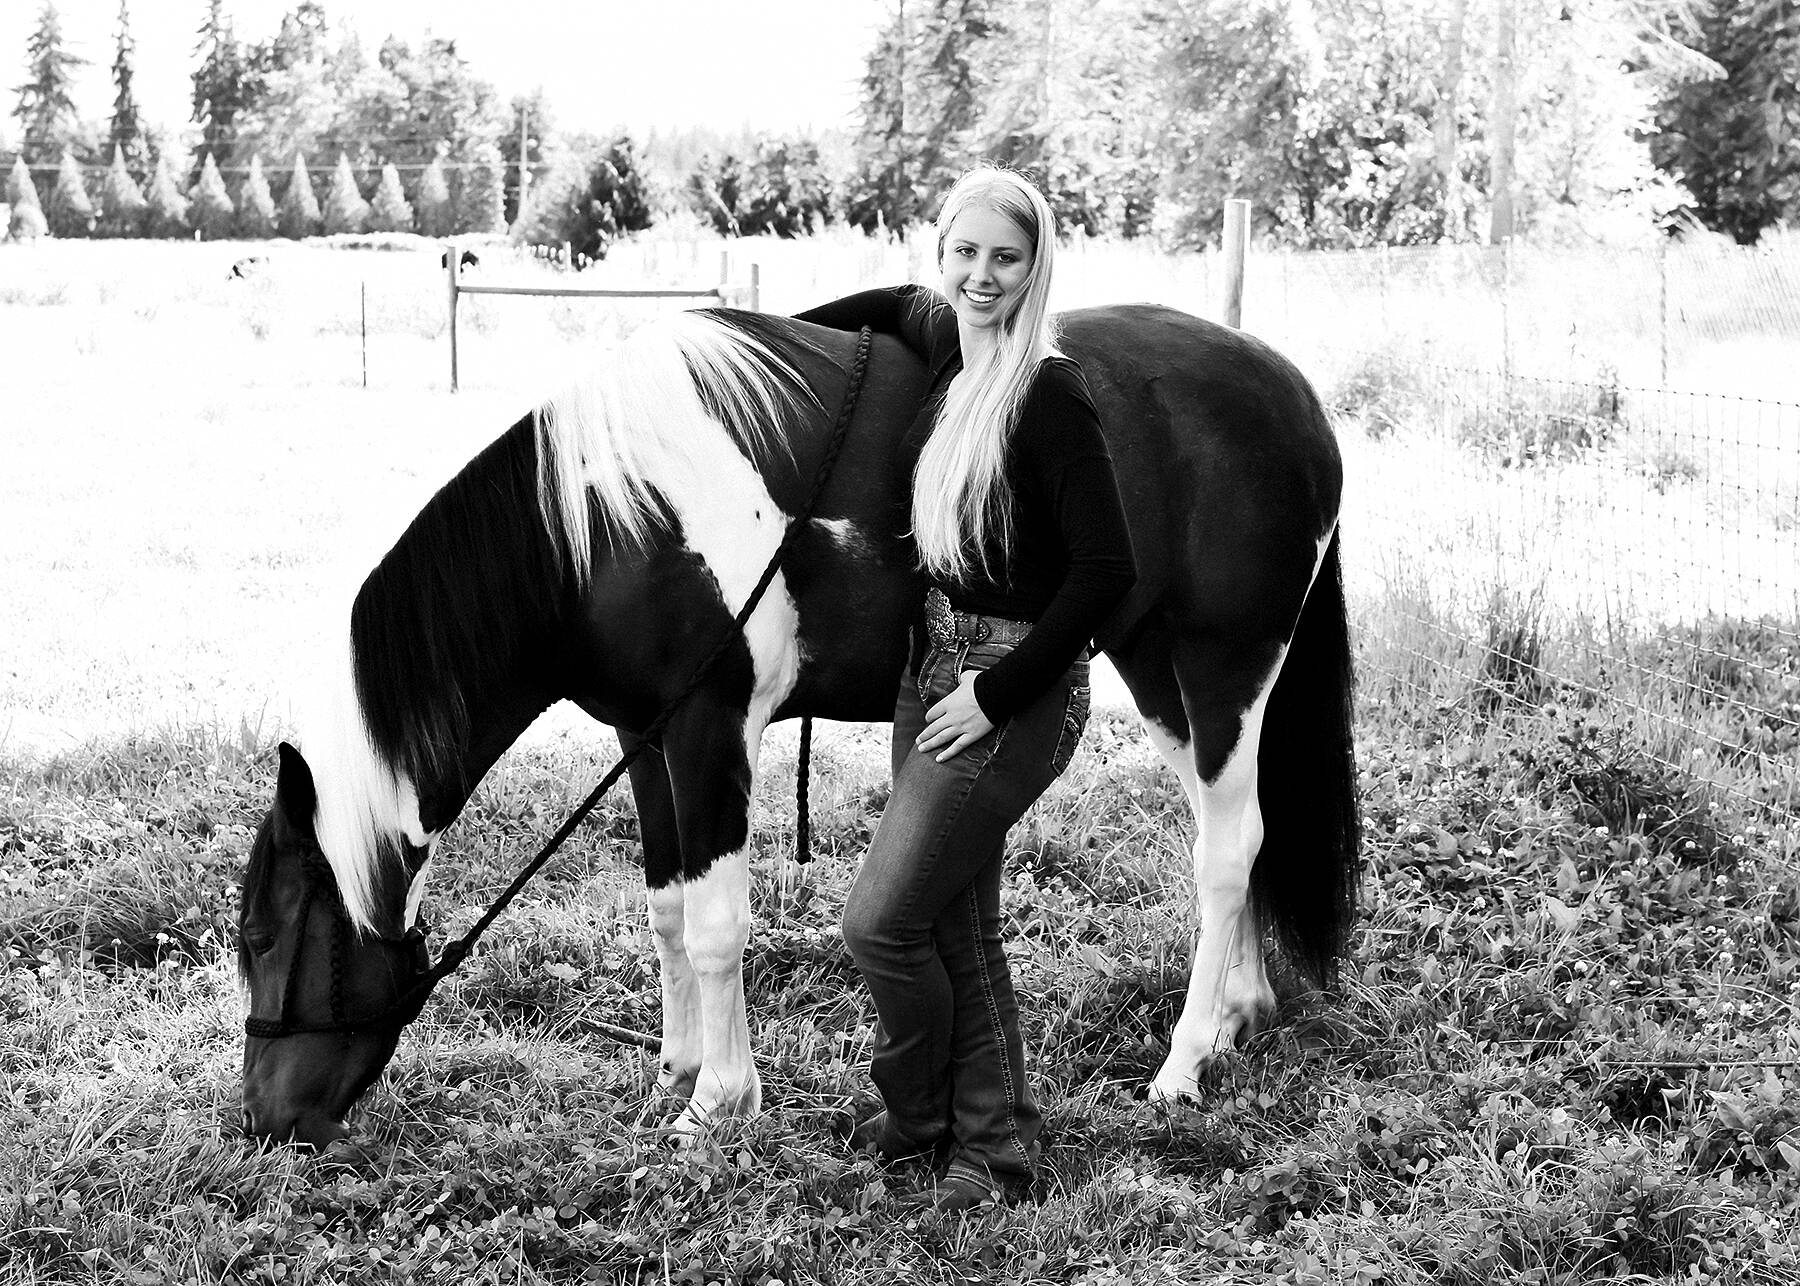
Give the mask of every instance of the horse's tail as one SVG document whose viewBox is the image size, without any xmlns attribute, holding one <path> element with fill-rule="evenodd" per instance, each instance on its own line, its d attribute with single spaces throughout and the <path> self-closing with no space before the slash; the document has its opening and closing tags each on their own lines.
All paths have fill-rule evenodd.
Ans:
<svg viewBox="0 0 1800 1286">
<path fill-rule="evenodd" d="M 1264 824 L 1264 842 L 1252 870 L 1251 895 L 1261 925 L 1274 930 L 1288 958 L 1319 986 L 1335 982 L 1337 961 L 1344 953 L 1354 913 L 1360 867 L 1360 816 L 1352 738 L 1353 665 L 1341 573 L 1338 532 L 1334 532 L 1306 599 L 1266 710 L 1258 752 L 1259 802 Z"/>
</svg>

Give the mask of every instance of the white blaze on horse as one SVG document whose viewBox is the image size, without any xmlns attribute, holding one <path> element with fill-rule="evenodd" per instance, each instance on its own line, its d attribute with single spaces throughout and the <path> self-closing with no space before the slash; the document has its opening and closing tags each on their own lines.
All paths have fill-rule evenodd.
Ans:
<svg viewBox="0 0 1800 1286">
<path fill-rule="evenodd" d="M 689 1126 L 759 1109 L 760 1089 L 745 1013 L 741 960 L 751 931 L 747 843 L 758 751 L 769 722 L 806 715 L 863 722 L 889 719 L 921 588 L 907 540 L 911 470 L 901 439 L 928 381 L 918 361 L 895 341 L 877 336 L 838 461 L 815 498 L 812 481 L 850 387 L 857 337 L 777 317 L 708 311 L 643 330 L 573 391 L 515 423 L 433 498 L 363 584 L 350 615 L 336 710 L 282 749 L 275 801 L 255 840 L 245 879 L 238 957 L 250 994 L 243 1105 L 249 1133 L 321 1144 L 344 1135 L 348 1110 L 380 1073 L 422 1000 L 426 963 L 418 917 L 430 849 L 498 757 L 554 701 L 572 700 L 632 748 L 723 639 L 726 651 L 630 768 L 662 984 L 661 1083 L 686 1098 Z M 1261 943 L 1267 929 L 1304 973 L 1325 982 L 1345 944 L 1357 876 L 1358 827 L 1350 733 L 1351 669 L 1336 536 L 1342 464 L 1324 411 L 1299 371 L 1256 339 L 1167 309 L 1126 305 L 1065 314 L 1062 347 L 1082 364 L 1109 440 L 1139 561 L 1139 583 L 1099 638 L 1194 807 L 1198 924 L 1188 996 L 1152 1093 L 1192 1094 L 1203 1062 L 1251 1032 L 1274 1008 Z M 741 632 L 732 623 L 798 512 L 817 504 Z"/>
</svg>

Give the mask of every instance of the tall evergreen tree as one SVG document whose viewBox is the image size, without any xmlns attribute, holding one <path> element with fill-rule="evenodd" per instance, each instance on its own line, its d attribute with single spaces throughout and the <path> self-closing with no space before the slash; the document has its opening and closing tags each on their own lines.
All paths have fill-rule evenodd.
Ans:
<svg viewBox="0 0 1800 1286">
<path fill-rule="evenodd" d="M 293 170 L 279 208 L 277 226 L 281 236 L 296 240 L 319 233 L 321 221 L 321 211 L 302 154 L 296 152 Z"/>
<path fill-rule="evenodd" d="M 370 230 L 380 232 L 410 232 L 413 228 L 413 209 L 406 199 L 397 169 L 392 162 L 383 163 L 378 188 L 371 201 Z"/>
<path fill-rule="evenodd" d="M 82 168 L 71 152 L 65 151 L 62 155 L 55 184 L 45 211 L 50 232 L 58 238 L 77 238 L 91 235 L 95 222 L 95 213 L 91 199 L 85 189 Z"/>
<path fill-rule="evenodd" d="M 110 144 L 116 154 L 122 154 L 126 165 L 134 173 L 142 171 L 148 156 L 140 114 L 133 87 L 135 43 L 131 35 L 127 0 L 120 0 L 115 55 L 112 72 L 115 89 L 115 98 L 109 132 Z"/>
<path fill-rule="evenodd" d="M 72 145 L 79 125 L 71 94 L 74 71 L 88 61 L 67 50 L 55 1 L 46 0 L 37 25 L 27 42 L 27 81 L 16 89 L 18 100 L 12 115 L 20 121 L 22 129 L 22 152 L 32 163 L 49 164 L 49 159 Z"/>
<path fill-rule="evenodd" d="M 14 240 L 31 240 L 46 234 L 47 224 L 30 171 L 22 155 L 15 158 L 6 183 L 6 199 L 11 212 L 6 235 Z"/>
<path fill-rule="evenodd" d="M 263 168 L 260 153 L 252 154 L 247 176 L 239 191 L 236 227 L 239 236 L 249 239 L 261 240 L 274 236 L 277 229 L 277 212 Z"/>
<path fill-rule="evenodd" d="M 413 202 L 417 227 L 421 235 L 434 238 L 449 236 L 453 229 L 453 211 L 447 179 L 441 157 L 434 156 L 421 176 Z"/>
<path fill-rule="evenodd" d="M 1800 9 L 1790 0 L 1717 0 L 1701 18 L 1698 48 L 1723 68 L 1724 77 L 1692 81 L 1673 90 L 1661 103 L 1650 145 L 1654 163 L 1683 183 L 1693 197 L 1700 221 L 1747 245 L 1776 222 L 1800 219 Z"/>
<path fill-rule="evenodd" d="M 209 0 L 208 14 L 199 32 L 194 54 L 201 62 L 193 74 L 192 120 L 203 128 L 198 150 L 225 164 L 233 160 L 239 117 L 255 103 L 260 94 L 260 79 L 243 45 L 236 39 L 230 19 L 223 13 L 223 0 Z"/>
<path fill-rule="evenodd" d="M 369 202 L 362 197 L 348 155 L 340 153 L 324 205 L 323 214 L 324 231 L 328 234 L 361 233 L 367 230 L 371 209 Z"/>
<path fill-rule="evenodd" d="M 148 207 L 145 224 L 146 236 L 167 239 L 183 238 L 191 233 L 190 202 L 180 189 L 169 154 L 165 152 L 158 156 L 153 174 L 147 187 L 146 199 Z"/>
<path fill-rule="evenodd" d="M 114 145 L 111 164 L 102 186 L 99 214 L 96 229 L 100 235 L 108 237 L 135 237 L 142 234 L 147 203 L 144 196 L 126 163 L 123 147 Z"/>
<path fill-rule="evenodd" d="M 206 240 L 227 239 L 232 235 L 236 221 L 236 213 L 221 173 L 212 155 L 208 153 L 204 159 L 200 176 L 191 194 L 190 221 Z"/>
</svg>

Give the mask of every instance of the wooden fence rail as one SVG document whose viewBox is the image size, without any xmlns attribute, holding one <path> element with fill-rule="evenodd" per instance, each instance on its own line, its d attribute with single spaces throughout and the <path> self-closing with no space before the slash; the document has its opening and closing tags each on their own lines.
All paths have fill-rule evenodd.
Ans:
<svg viewBox="0 0 1800 1286">
<path fill-rule="evenodd" d="M 511 285 L 462 284 L 459 247 L 446 243 L 443 259 L 447 273 L 450 359 L 450 389 L 454 394 L 459 388 L 458 304 L 462 295 L 509 295 L 522 296 L 657 299 L 710 299 L 722 306 L 744 307 L 751 311 L 760 311 L 761 288 L 759 263 L 751 263 L 748 284 L 732 285 L 730 281 L 731 263 L 729 250 L 721 253 L 720 276 L 717 285 L 700 288 L 600 288 Z"/>
</svg>

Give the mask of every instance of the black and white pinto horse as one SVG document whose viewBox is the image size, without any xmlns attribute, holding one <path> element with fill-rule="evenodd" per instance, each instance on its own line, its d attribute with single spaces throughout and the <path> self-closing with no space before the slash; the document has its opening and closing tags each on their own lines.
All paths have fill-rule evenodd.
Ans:
<svg viewBox="0 0 1800 1286">
<path fill-rule="evenodd" d="M 780 318 L 708 311 L 636 333 L 605 367 L 504 432 L 431 500 L 359 589 L 338 668 L 336 713 L 301 728 L 301 751 L 283 745 L 275 801 L 256 838 L 245 879 L 238 954 L 252 1003 L 242 1100 L 249 1133 L 323 1144 L 347 1133 L 342 1119 L 390 1059 L 405 1020 L 393 1011 L 421 970 L 418 917 L 431 849 L 493 763 L 546 707 L 564 698 L 613 728 L 628 749 L 718 644 L 804 501 L 849 383 L 857 337 Z M 1299 371 L 1255 338 L 1163 308 L 1120 305 L 1065 314 L 1062 346 L 1081 363 L 1108 434 L 1140 564 L 1139 584 L 1099 637 L 1192 805 L 1198 924 L 1188 995 L 1152 1094 L 1193 1094 L 1202 1064 L 1258 1026 L 1275 1005 L 1262 951 L 1268 931 L 1306 975 L 1327 980 L 1343 947 L 1355 893 L 1358 829 L 1350 735 L 1350 658 L 1337 552 L 1341 462 L 1325 412 Z M 762 735 L 772 721 L 806 715 L 863 722 L 889 719 L 920 589 L 907 537 L 911 467 L 900 442 L 927 384 L 919 362 L 893 340 L 876 336 L 857 412 L 813 518 L 731 649 L 631 770 L 662 989 L 661 1084 L 687 1099 L 686 1126 L 759 1110 L 760 1084 L 747 1029 L 741 962 L 750 931 L 748 820 Z"/>
</svg>

